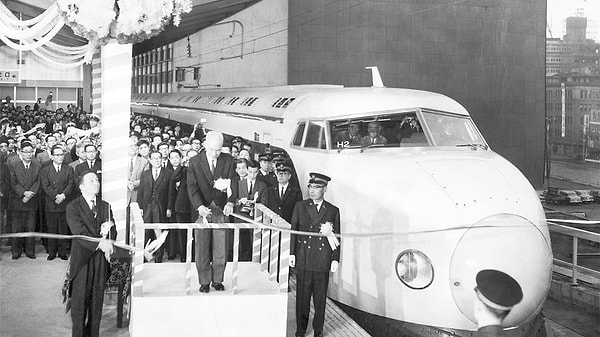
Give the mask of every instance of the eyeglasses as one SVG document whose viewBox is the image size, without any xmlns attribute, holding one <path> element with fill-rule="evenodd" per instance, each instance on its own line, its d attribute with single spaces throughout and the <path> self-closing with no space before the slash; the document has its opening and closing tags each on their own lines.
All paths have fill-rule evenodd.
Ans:
<svg viewBox="0 0 600 337">
<path fill-rule="evenodd" d="M 28 154 L 30 154 L 34 152 L 29 150 L 27 151 L 23 151 L 22 149 L 21 153 Z"/>
<path fill-rule="evenodd" d="M 62 153 L 57 153 L 59 154 L 53 154 L 53 156 L 63 156 L 66 154 Z"/>
</svg>

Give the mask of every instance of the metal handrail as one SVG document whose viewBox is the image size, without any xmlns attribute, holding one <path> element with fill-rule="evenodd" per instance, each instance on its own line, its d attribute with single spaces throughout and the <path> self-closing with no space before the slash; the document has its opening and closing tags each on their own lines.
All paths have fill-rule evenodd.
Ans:
<svg viewBox="0 0 600 337">
<path fill-rule="evenodd" d="M 556 261 L 560 261 L 560 263 L 568 265 L 572 269 L 571 282 L 572 285 L 578 285 L 578 273 L 580 270 L 589 273 L 590 269 L 578 266 L 578 244 L 579 239 L 600 243 L 600 234 L 554 223 L 547 222 L 549 231 L 573 237 L 572 252 L 572 264 L 558 259 L 553 259 Z M 596 277 L 600 276 L 600 272 L 594 271 L 590 275 Z"/>
</svg>

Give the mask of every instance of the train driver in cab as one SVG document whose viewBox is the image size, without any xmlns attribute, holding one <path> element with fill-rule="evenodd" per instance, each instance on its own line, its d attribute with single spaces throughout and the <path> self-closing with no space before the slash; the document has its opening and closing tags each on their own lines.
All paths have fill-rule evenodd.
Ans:
<svg viewBox="0 0 600 337">
<path fill-rule="evenodd" d="M 476 281 L 477 287 L 474 289 L 476 293 L 474 307 L 474 313 L 478 326 L 476 337 L 507 337 L 508 335 L 503 330 L 501 324 L 505 317 L 509 314 L 511 309 L 521 301 L 523 297 L 522 289 L 516 280 L 506 273 L 497 270 L 487 269 L 479 272 L 476 276 Z"/>
<path fill-rule="evenodd" d="M 305 335 L 309 319 L 310 301 L 312 296 L 315 310 L 313 321 L 314 337 L 323 337 L 323 330 L 329 274 L 337 272 L 340 253 L 339 240 L 333 236 L 328 237 L 311 235 L 293 235 L 291 240 L 290 261 L 290 266 L 295 268 L 297 284 L 296 299 L 296 321 L 297 327 L 295 335 L 297 337 Z M 318 173 L 310 173 L 310 178 L 308 184 L 309 199 L 297 202 L 294 208 L 291 223 L 291 230 L 329 234 L 340 234 L 340 213 L 337 207 L 324 200 L 324 196 L 328 183 L 331 179 L 326 175 Z"/>
<path fill-rule="evenodd" d="M 382 144 L 382 145 L 387 143 L 387 139 L 381 135 L 382 127 L 380 123 L 376 121 L 368 123 L 368 135 L 364 136 L 361 141 L 361 146 L 365 147 L 371 145 Z"/>
<path fill-rule="evenodd" d="M 335 136 L 334 142 L 335 146 L 339 148 L 342 147 L 346 147 L 356 145 L 360 145 L 361 139 L 359 132 L 359 124 L 354 121 L 349 121 L 348 129 L 344 131 L 339 131 Z"/>
</svg>

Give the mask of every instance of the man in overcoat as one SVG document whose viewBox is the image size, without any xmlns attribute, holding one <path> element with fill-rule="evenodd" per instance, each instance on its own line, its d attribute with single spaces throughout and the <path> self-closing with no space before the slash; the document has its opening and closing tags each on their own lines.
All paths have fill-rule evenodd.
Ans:
<svg viewBox="0 0 600 337">
<path fill-rule="evenodd" d="M 236 181 L 235 162 L 232 156 L 221 152 L 223 144 L 223 136 L 220 132 L 211 131 L 206 134 L 203 150 L 195 156 L 190 159 L 187 174 L 187 185 L 191 206 L 200 222 L 202 217 L 206 217 L 208 222 L 223 223 L 232 211 L 238 194 L 238 185 Z M 195 241 L 196 266 L 198 271 L 200 287 L 199 292 L 209 293 L 211 282 L 214 289 L 218 291 L 225 290 L 223 283 L 226 260 L 226 229 L 201 229 L 196 231 Z M 211 261 L 211 245 L 212 247 L 212 264 Z"/>
<path fill-rule="evenodd" d="M 113 245 L 111 241 L 116 239 L 117 234 L 111 209 L 109 204 L 97 197 L 100 189 L 100 183 L 96 174 L 92 172 L 86 172 L 81 176 L 79 185 L 82 195 L 68 204 L 66 210 L 66 217 L 67 223 L 73 235 L 81 235 L 103 239 L 99 242 L 88 241 L 81 239 L 73 239 L 71 249 L 71 257 L 69 271 L 69 280 L 71 284 L 71 299 L 72 337 L 78 337 L 86 336 L 95 337 L 99 336 L 100 323 L 102 311 L 105 284 L 110 274 L 110 267 L 109 260 L 113 250 Z"/>
<path fill-rule="evenodd" d="M 340 253 L 339 240 L 337 246 L 329 242 L 328 237 L 307 235 L 293 235 L 291 240 L 290 265 L 295 268 L 297 285 L 296 296 L 296 320 L 297 328 L 295 336 L 304 336 L 309 319 L 310 301 L 312 295 L 315 312 L 313 322 L 314 336 L 323 336 L 323 331 L 327 291 L 330 272 L 335 273 L 338 268 Z M 340 213 L 337 207 L 324 200 L 324 196 L 328 183 L 331 179 L 326 175 L 318 173 L 310 173 L 310 178 L 308 184 L 309 199 L 296 203 L 291 220 L 291 229 L 297 231 L 330 234 L 340 234 Z"/>
<path fill-rule="evenodd" d="M 73 169 L 69 166 L 63 163 L 65 152 L 63 148 L 59 145 L 54 145 L 51 150 L 51 164 L 47 165 L 41 169 L 40 176 L 41 186 L 45 196 L 45 202 L 46 220 L 48 229 L 48 233 L 68 235 L 68 229 L 66 219 L 66 207 L 73 189 Z M 52 260 L 58 255 L 62 260 L 67 260 L 66 247 L 66 240 L 48 239 L 48 260 Z"/>
<path fill-rule="evenodd" d="M 38 196 L 40 188 L 39 175 L 40 169 L 40 165 L 36 160 L 32 160 L 35 149 L 30 142 L 22 141 L 20 145 L 20 156 L 21 160 L 18 160 L 8 163 L 11 185 L 11 191 L 9 203 L 9 209 L 11 213 L 12 233 L 27 232 L 34 232 L 36 223 L 36 212 L 39 205 Z M 35 259 L 35 237 L 28 238 L 12 238 L 12 259 L 18 259 L 21 255 L 24 241 L 25 245 L 24 249 L 26 256 L 31 259 Z"/>
</svg>

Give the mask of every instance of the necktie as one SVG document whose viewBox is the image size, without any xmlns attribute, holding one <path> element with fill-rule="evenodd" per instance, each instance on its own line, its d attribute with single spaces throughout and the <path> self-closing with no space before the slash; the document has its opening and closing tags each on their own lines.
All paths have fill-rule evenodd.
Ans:
<svg viewBox="0 0 600 337">
<path fill-rule="evenodd" d="M 56 166 L 57 172 L 58 173 L 59 173 L 61 168 L 61 166 L 59 165 Z"/>
<path fill-rule="evenodd" d="M 130 174 L 133 172 L 134 160 L 136 158 L 132 157 L 130 164 L 129 170 Z"/>
<path fill-rule="evenodd" d="M 284 187 L 281 187 L 280 199 L 281 198 L 282 200 L 284 193 Z"/>
<path fill-rule="evenodd" d="M 153 179 L 156 180 L 157 180 L 159 172 L 157 171 L 159 170 L 153 170 Z"/>
<path fill-rule="evenodd" d="M 210 159 L 212 160 L 209 160 L 209 166 L 211 174 L 214 174 L 215 165 L 214 164 L 214 159 Z"/>
<path fill-rule="evenodd" d="M 250 182 L 248 193 L 249 196 L 251 196 L 253 188 L 253 182 Z"/>
<path fill-rule="evenodd" d="M 92 206 L 91 210 L 94 215 L 94 218 L 98 217 L 97 216 L 97 210 L 96 203 L 94 199 L 92 199 L 91 202 Z"/>
<path fill-rule="evenodd" d="M 93 162 L 89 161 L 91 162 L 88 162 L 90 170 L 91 169 L 93 168 Z"/>
<path fill-rule="evenodd" d="M 28 170 L 29 170 L 29 164 L 25 164 L 25 169 Z"/>
</svg>

